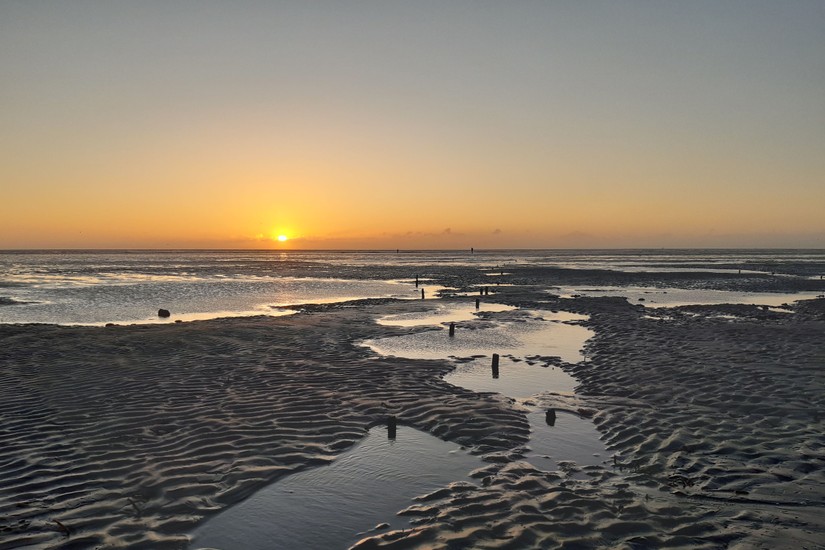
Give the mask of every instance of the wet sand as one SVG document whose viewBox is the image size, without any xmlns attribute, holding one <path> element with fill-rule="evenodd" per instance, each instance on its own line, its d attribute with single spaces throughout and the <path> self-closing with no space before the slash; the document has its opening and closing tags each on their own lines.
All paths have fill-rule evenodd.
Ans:
<svg viewBox="0 0 825 550">
<path fill-rule="evenodd" d="M 825 548 L 825 424 L 825 344 L 820 336 L 825 328 L 825 300 L 801 303 L 790 316 L 751 306 L 698 306 L 668 312 L 668 320 L 652 319 L 648 310 L 622 300 L 582 299 L 572 301 L 560 300 L 557 305 L 592 316 L 586 324 L 597 333 L 588 344 L 588 362 L 563 367 L 582 381 L 577 396 L 549 395 L 529 401 L 586 416 L 591 416 L 614 455 L 606 464 L 581 467 L 572 463 L 554 473 L 539 472 L 525 462 L 503 461 L 479 473 L 484 488 L 457 487 L 425 498 L 401 513 L 414 516 L 421 524 L 413 531 L 391 533 L 362 541 L 358 548 L 455 547 L 493 548 Z M 719 308 L 735 318 L 719 318 Z"/>
<path fill-rule="evenodd" d="M 825 300 L 803 301 L 788 314 L 764 310 L 756 306 L 693 306 L 653 311 L 617 298 L 547 298 L 548 279 L 535 270 L 508 269 L 516 286 L 497 289 L 495 301 L 536 310 L 565 309 L 590 316 L 584 324 L 596 333 L 587 346 L 587 362 L 556 364 L 582 381 L 577 396 L 543 395 L 531 402 L 592 418 L 614 457 L 599 465 L 560 464 L 559 471 L 541 472 L 523 460 L 529 435 L 528 408 L 518 401 L 455 387 L 440 379 L 454 367 L 444 361 L 379 357 L 360 341 L 433 329 L 376 325 L 378 317 L 412 312 L 432 304 L 378 300 L 308 307 L 293 316 L 220 319 L 161 326 L 69 327 L 38 325 L 0 325 L 0 548 L 187 548 L 191 531 L 204 520 L 285 475 L 329 462 L 394 413 L 402 423 L 464 446 L 490 464 L 473 474 L 478 483 L 459 482 L 422 497 L 401 513 L 414 518 L 415 528 L 365 537 L 358 548 L 661 548 L 815 548 L 825 546 L 825 342 Z M 479 278 L 468 272 L 463 281 L 473 285 Z"/>
</svg>

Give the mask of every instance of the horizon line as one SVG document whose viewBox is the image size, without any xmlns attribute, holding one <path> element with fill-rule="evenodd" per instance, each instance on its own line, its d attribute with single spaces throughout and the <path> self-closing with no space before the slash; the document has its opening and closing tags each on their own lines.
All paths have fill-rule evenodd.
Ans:
<svg viewBox="0 0 825 550">
<path fill-rule="evenodd" d="M 797 247 L 760 247 L 755 247 L 572 247 L 538 248 L 531 247 L 517 248 L 440 248 L 436 249 L 420 248 L 331 248 L 327 249 L 273 248 L 235 248 L 171 247 L 167 248 L 117 247 L 101 247 L 29 248 L 0 248 L 0 253 L 53 252 L 178 252 L 182 251 L 193 252 L 351 252 L 396 253 L 435 252 L 500 252 L 504 251 L 515 252 L 568 251 L 694 251 L 701 250 L 724 251 L 812 251 L 825 252 L 825 248 Z"/>
</svg>

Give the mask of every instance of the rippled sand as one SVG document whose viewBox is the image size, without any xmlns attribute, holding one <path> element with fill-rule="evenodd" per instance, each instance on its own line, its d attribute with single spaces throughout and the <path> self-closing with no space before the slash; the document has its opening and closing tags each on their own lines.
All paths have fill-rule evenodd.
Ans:
<svg viewBox="0 0 825 550">
<path fill-rule="evenodd" d="M 606 464 L 582 467 L 570 462 L 555 473 L 541 472 L 511 454 L 478 474 L 482 489 L 460 484 L 418 499 L 422 502 L 401 512 L 416 518 L 419 527 L 363 540 L 357 548 L 820 548 L 825 547 L 825 357 L 825 300 L 804 302 L 791 314 L 776 313 L 753 306 L 699 306 L 671 311 L 662 319 L 652 318 L 643 308 L 619 299 L 559 300 L 560 305 L 591 315 L 588 325 L 597 335 L 588 344 L 588 361 L 564 367 L 582 381 L 578 396 L 546 395 L 532 401 L 592 417 L 614 455 Z M 733 318 L 719 318 L 720 309 Z"/>
<path fill-rule="evenodd" d="M 515 401 L 454 387 L 440 378 L 453 367 L 446 362 L 379 357 L 358 342 L 430 329 L 379 326 L 374 318 L 414 311 L 421 303 L 366 303 L 315 307 L 290 317 L 221 319 L 164 326 L 74 327 L 5 325 L 0 331 L 0 548 L 186 548 L 189 534 L 200 521 L 288 473 L 329 462 L 393 413 L 401 422 L 470 448 L 490 464 L 473 474 L 478 483 L 457 483 L 422 497 L 402 514 L 416 518 L 414 529 L 382 533 L 360 541 L 360 548 L 661 548 L 813 548 L 825 546 L 825 343 L 825 300 L 801 302 L 791 314 L 766 311 L 755 306 L 696 306 L 651 315 L 643 307 L 613 298 L 555 299 L 537 289 L 515 286 L 499 292 L 497 300 L 537 310 L 562 308 L 591 316 L 586 325 L 595 332 L 585 362 L 557 364 L 580 379 L 579 396 L 543 395 L 534 400 L 593 418 L 615 458 L 591 467 L 562 462 L 557 472 L 541 472 L 524 461 L 529 432 L 527 409 Z"/>
<path fill-rule="evenodd" d="M 188 542 L 186 533 L 203 517 L 238 501 L 278 477 L 306 467 L 327 463 L 364 436 L 369 428 L 395 413 L 401 422 L 482 452 L 501 449 L 526 440 L 529 429 L 523 415 L 493 398 L 451 386 L 439 378 L 451 368 L 444 363 L 377 358 L 350 338 L 354 330 L 366 335 L 389 334 L 400 329 L 378 328 L 366 312 L 353 309 L 276 318 L 239 318 L 163 326 L 106 327 L 0 326 L 0 400 L 2 408 L 0 467 L 0 549 L 23 546 L 58 547 L 70 540 L 76 548 L 107 547 L 180 548 Z"/>
</svg>

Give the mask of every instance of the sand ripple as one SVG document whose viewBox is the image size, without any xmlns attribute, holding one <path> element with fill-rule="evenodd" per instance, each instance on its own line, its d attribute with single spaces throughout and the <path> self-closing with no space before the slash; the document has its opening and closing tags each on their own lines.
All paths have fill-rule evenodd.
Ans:
<svg viewBox="0 0 825 550">
<path fill-rule="evenodd" d="M 579 396 L 538 395 L 534 403 L 591 416 L 616 456 L 596 467 L 560 461 L 558 472 L 541 472 L 521 460 L 530 433 L 524 410 L 508 400 L 451 386 L 439 378 L 451 368 L 444 363 L 376 357 L 353 341 L 419 330 L 373 325 L 371 317 L 401 311 L 375 302 L 358 308 L 318 308 L 290 318 L 244 318 L 161 326 L 93 328 L 1 326 L 0 336 L 0 548 L 74 548 L 111 547 L 182 548 L 188 541 L 186 535 L 200 519 L 236 502 L 284 474 L 328 462 L 393 413 L 402 422 L 472 448 L 490 464 L 472 474 L 477 483 L 456 483 L 422 497 L 401 514 L 413 519 L 413 529 L 376 534 L 357 543 L 358 548 L 815 548 L 825 541 L 825 300 L 802 302 L 790 313 L 769 312 L 753 306 L 690 307 L 649 315 L 644 308 L 611 298 L 547 299 L 545 293 L 513 288 L 497 295 L 514 306 L 562 308 L 591 316 L 587 325 L 595 331 L 586 363 L 560 365 L 580 379 Z"/>
<path fill-rule="evenodd" d="M 416 518 L 414 529 L 386 533 L 362 540 L 355 548 L 825 548 L 825 342 L 825 300 L 801 303 L 793 314 L 777 314 L 752 306 L 691 307 L 669 312 L 652 319 L 642 308 L 609 298 L 557 301 L 572 310 L 592 316 L 587 325 L 597 333 L 588 344 L 588 362 L 563 367 L 582 381 L 578 396 L 540 395 L 532 403 L 590 415 L 616 455 L 600 467 L 561 463 L 557 473 L 538 472 L 525 463 L 504 461 L 477 472 L 482 488 L 459 484 L 418 499 L 422 502 L 401 513 Z M 508 302 L 536 308 L 524 293 Z"/>
<path fill-rule="evenodd" d="M 368 336 L 383 336 L 401 330 L 375 326 L 363 310 L 298 315 L 289 320 L 270 318 L 229 319 L 162 326 L 106 327 L 0 326 L 0 442 L 0 549 L 24 547 L 57 548 L 129 547 L 134 548 L 182 548 L 188 543 L 186 534 L 200 519 L 238 501 L 281 475 L 328 462 L 361 439 L 369 428 L 394 413 L 404 423 L 474 448 L 476 452 L 501 450 L 528 438 L 529 427 L 524 417 L 503 401 L 450 386 L 439 378 L 451 368 L 442 363 L 378 358 L 351 340 L 354 329 Z"/>
</svg>

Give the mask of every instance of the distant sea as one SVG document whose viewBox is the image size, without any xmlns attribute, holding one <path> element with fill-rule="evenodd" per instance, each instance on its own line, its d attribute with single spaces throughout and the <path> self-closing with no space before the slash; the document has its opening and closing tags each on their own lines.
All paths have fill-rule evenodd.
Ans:
<svg viewBox="0 0 825 550">
<path fill-rule="evenodd" d="M 145 250 L 65 251 L 38 250 L 34 251 L 0 251 L 0 323 L 38 323 L 83 324 L 170 322 L 242 315 L 285 314 L 278 306 L 383 297 L 414 298 L 419 295 L 411 281 L 419 273 L 437 273 L 439 269 L 474 268 L 493 271 L 509 264 L 550 266 L 572 269 L 609 269 L 623 271 L 695 271 L 777 273 L 795 277 L 818 278 L 825 270 L 825 250 L 546 250 L 446 251 L 194 251 Z M 174 315 L 166 321 L 157 318 L 158 308 L 169 309 Z"/>
</svg>

